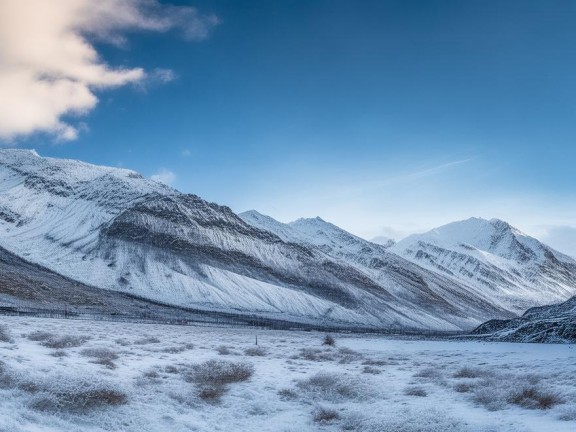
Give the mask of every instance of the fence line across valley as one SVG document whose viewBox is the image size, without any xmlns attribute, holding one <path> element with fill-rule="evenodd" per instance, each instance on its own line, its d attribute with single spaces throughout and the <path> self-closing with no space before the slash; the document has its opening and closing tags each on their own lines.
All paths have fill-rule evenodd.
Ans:
<svg viewBox="0 0 576 432">
<path fill-rule="evenodd" d="M 66 319 L 96 321 L 122 322 L 144 324 L 155 324 L 197 326 L 227 326 L 250 327 L 260 329 L 311 331 L 350 333 L 368 333 L 388 335 L 442 337 L 464 335 L 468 332 L 461 331 L 408 328 L 387 328 L 341 325 L 337 323 L 323 324 L 274 319 L 257 315 L 223 312 L 180 309 L 184 312 L 181 317 L 176 314 L 170 317 L 157 315 L 151 312 L 134 315 L 110 312 L 80 311 L 66 308 L 60 309 L 40 308 L 10 304 L 0 304 L 0 315 L 33 317 L 40 318 Z"/>
</svg>

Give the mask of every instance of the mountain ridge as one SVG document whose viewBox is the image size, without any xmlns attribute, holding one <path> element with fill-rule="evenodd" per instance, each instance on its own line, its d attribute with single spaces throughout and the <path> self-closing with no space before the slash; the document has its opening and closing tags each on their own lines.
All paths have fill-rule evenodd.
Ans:
<svg viewBox="0 0 576 432">
<path fill-rule="evenodd" d="M 232 311 L 289 320 L 370 327 L 456 329 L 472 328 L 488 318 L 508 318 L 514 316 L 509 308 L 496 304 L 470 284 L 406 259 L 388 248 L 362 239 L 320 218 L 298 220 L 286 225 L 255 212 L 237 215 L 228 207 L 208 202 L 195 195 L 183 193 L 129 170 L 91 165 L 84 162 L 45 158 L 26 150 L 0 150 L 0 246 L 14 254 L 64 276 L 94 287 L 132 294 L 179 306 L 212 311 Z"/>
</svg>

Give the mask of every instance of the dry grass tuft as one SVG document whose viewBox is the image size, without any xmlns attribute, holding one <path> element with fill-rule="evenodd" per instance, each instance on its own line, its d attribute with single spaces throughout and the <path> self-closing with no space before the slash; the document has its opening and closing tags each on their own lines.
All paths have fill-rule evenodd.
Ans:
<svg viewBox="0 0 576 432">
<path fill-rule="evenodd" d="M 329 423 L 336 420 L 340 419 L 338 412 L 332 409 L 320 407 L 315 410 L 313 414 L 313 418 L 314 422 L 321 423 Z"/>
<path fill-rule="evenodd" d="M 267 350 L 264 348 L 260 346 L 257 346 L 246 349 L 244 352 L 245 355 L 250 356 L 258 356 L 262 357 L 267 355 Z"/>
</svg>

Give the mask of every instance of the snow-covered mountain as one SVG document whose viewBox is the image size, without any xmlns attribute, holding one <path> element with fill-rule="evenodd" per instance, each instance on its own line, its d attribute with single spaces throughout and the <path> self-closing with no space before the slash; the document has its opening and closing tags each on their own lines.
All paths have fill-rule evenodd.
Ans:
<svg viewBox="0 0 576 432">
<path fill-rule="evenodd" d="M 576 343 L 576 296 L 563 303 L 554 305 L 531 308 L 519 318 L 508 320 L 491 320 L 478 327 L 472 333 L 490 340 L 524 342 L 557 343 Z"/>
<path fill-rule="evenodd" d="M 479 295 L 488 297 L 496 304 L 519 314 L 531 307 L 564 301 L 576 293 L 576 260 L 558 252 L 516 229 L 505 222 L 497 219 L 488 220 L 476 218 L 448 224 L 423 234 L 413 235 L 392 246 L 389 250 L 419 265 L 475 287 Z"/>
<path fill-rule="evenodd" d="M 254 212 L 245 213 L 240 217 L 227 208 L 149 180 L 130 170 L 96 166 L 76 161 L 45 158 L 27 150 L 0 150 L 0 246 L 11 254 L 85 286 L 134 295 L 161 302 L 200 310 L 234 312 L 294 321 L 319 323 L 338 326 L 347 325 L 449 329 L 469 329 L 488 319 L 512 317 L 510 302 L 501 300 L 499 289 L 485 291 L 475 278 L 465 280 L 424 263 L 412 262 L 390 251 L 396 247 L 389 248 L 364 240 L 320 219 L 302 219 L 290 224 L 284 224 Z M 562 256 L 552 254 L 566 269 L 566 291 L 573 275 L 571 264 Z M 525 292 L 506 286 L 507 294 L 516 301 Z M 554 279 L 557 267 L 549 267 Z M 542 296 L 540 304 L 551 303 Z"/>
<path fill-rule="evenodd" d="M 163 302 L 200 309 L 254 313 L 281 319 L 373 326 L 395 326 L 445 328 L 449 329 L 470 327 L 490 317 L 506 317 L 506 312 L 476 298 L 470 298 L 454 282 L 401 260 L 379 260 L 380 252 L 374 244 L 371 257 L 358 256 L 367 266 L 387 268 L 379 273 L 394 276 L 377 277 L 344 259 L 333 258 L 318 247 L 306 246 L 301 243 L 288 241 L 275 233 L 248 225 L 228 208 L 207 202 L 196 196 L 184 194 L 129 170 L 95 166 L 80 162 L 39 157 L 35 152 L 21 150 L 0 150 L 0 246 L 11 253 L 66 277 L 90 286 L 128 293 Z M 347 255 L 356 254 L 364 246 L 359 240 L 341 230 L 342 240 L 352 238 Z"/>
</svg>

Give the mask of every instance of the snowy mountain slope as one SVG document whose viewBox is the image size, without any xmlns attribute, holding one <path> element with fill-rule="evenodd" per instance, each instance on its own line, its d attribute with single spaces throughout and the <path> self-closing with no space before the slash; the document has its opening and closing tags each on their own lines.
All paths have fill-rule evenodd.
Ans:
<svg viewBox="0 0 576 432">
<path fill-rule="evenodd" d="M 488 297 L 478 295 L 473 287 L 421 267 L 389 251 L 386 247 L 365 240 L 353 235 L 330 223 L 324 221 L 320 218 L 298 220 L 288 224 L 284 224 L 254 210 L 238 215 L 247 222 L 256 227 L 273 232 L 285 241 L 313 249 L 326 255 L 332 259 L 357 269 L 381 286 L 393 296 L 396 304 L 402 305 L 408 310 L 418 310 L 439 316 L 443 313 L 439 305 L 457 310 L 461 316 L 470 318 L 480 315 L 514 315 L 509 311 L 503 308 L 494 307 Z"/>
<path fill-rule="evenodd" d="M 487 220 L 476 218 L 444 225 L 425 234 L 413 235 L 399 242 L 389 250 L 415 263 L 475 287 L 479 295 L 488 295 L 495 303 L 519 314 L 530 307 L 564 301 L 576 293 L 576 261 L 528 236 L 503 221 L 497 219 Z"/>
<path fill-rule="evenodd" d="M 378 261 L 380 253 L 375 244 L 371 258 L 358 257 L 366 266 L 353 265 L 347 260 L 363 247 L 357 238 L 350 239 L 342 232 L 340 242 L 351 240 L 342 256 L 324 253 L 320 247 L 287 241 L 277 234 L 247 224 L 229 209 L 180 192 L 144 178 L 133 171 L 89 165 L 81 162 L 43 158 L 32 152 L 21 150 L 0 150 L 0 246 L 12 253 L 76 281 L 99 288 L 128 293 L 171 304 L 208 310 L 254 313 L 281 319 L 391 327 L 469 328 L 490 317 L 505 317 L 507 312 L 461 290 L 453 281 L 428 271 L 424 278 L 418 267 L 403 260 Z M 391 271 L 374 273 L 365 270 L 367 265 L 388 267 Z"/>
<path fill-rule="evenodd" d="M 70 313 L 97 314 L 103 318 L 107 317 L 117 319 L 122 316 L 140 317 L 163 320 L 167 319 L 198 320 L 200 314 L 192 310 L 186 310 L 167 305 L 152 302 L 120 292 L 104 290 L 86 285 L 65 277 L 36 264 L 30 263 L 0 247 L 0 306 L 4 307 L 27 308 L 61 311 L 65 310 Z M 240 318 L 219 315 L 218 321 L 236 323 L 243 320 Z"/>
<path fill-rule="evenodd" d="M 490 318 L 510 318 L 523 292 L 513 285 L 502 295 L 499 285 L 495 291 L 480 289 L 476 279 L 464 280 L 434 268 L 427 268 L 390 252 L 390 248 L 366 241 L 320 219 L 302 219 L 286 225 L 254 212 L 238 216 L 229 209 L 149 180 L 130 170 L 94 166 L 83 162 L 45 158 L 26 150 L 0 150 L 0 246 L 15 255 L 87 286 L 144 297 L 156 301 L 197 309 L 260 315 L 278 319 L 326 324 L 447 329 L 470 328 Z M 545 259 L 561 263 L 568 284 L 573 276 L 570 259 L 542 248 L 537 250 Z M 496 263 L 508 258 L 493 254 Z M 548 276 L 555 281 L 557 267 Z M 535 247 L 528 238 L 526 247 Z"/>
<path fill-rule="evenodd" d="M 576 343 L 576 296 L 563 303 L 547 306 L 531 308 L 519 318 L 508 320 L 491 320 L 478 327 L 472 333 L 491 340 L 522 342 L 567 343 Z"/>
</svg>

